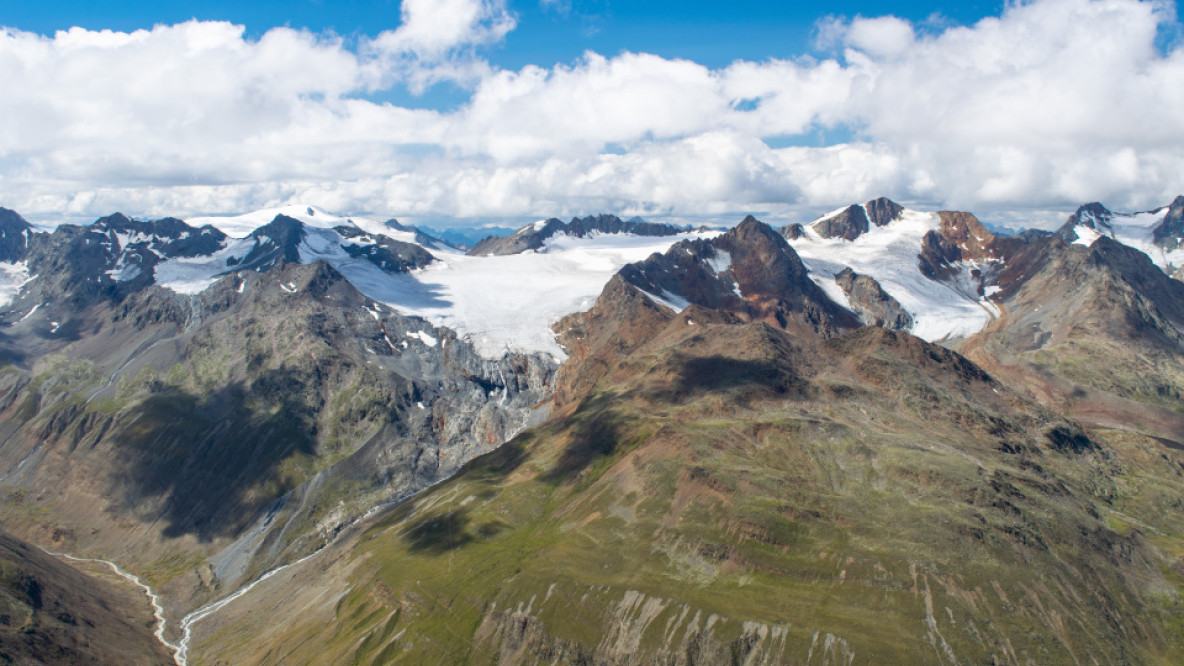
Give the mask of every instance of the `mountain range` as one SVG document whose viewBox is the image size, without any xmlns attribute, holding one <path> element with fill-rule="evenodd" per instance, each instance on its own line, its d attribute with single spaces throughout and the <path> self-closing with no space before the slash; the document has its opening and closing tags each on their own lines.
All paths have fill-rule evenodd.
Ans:
<svg viewBox="0 0 1184 666">
<path fill-rule="evenodd" d="M 7 614 L 45 645 L 90 645 L 101 656 L 135 648 L 150 663 L 214 663 L 943 664 L 1174 663 L 1184 658 L 1184 513 L 1184 197 L 1154 211 L 1126 214 L 1083 205 L 1056 231 L 996 236 L 969 212 L 918 212 L 881 198 L 777 229 L 748 216 L 730 230 L 684 228 L 610 216 L 543 220 L 464 250 L 411 227 L 296 206 L 228 218 L 139 220 L 118 215 L 43 231 L 0 208 L 0 519 L 9 552 Z M 36 548 L 117 564 L 161 599 L 160 641 L 85 634 L 41 620 L 25 580 L 71 593 L 63 608 L 118 607 L 120 616 L 91 623 L 108 629 L 138 612 L 141 628 L 155 622 L 149 603 L 129 611 L 129 585 L 95 586 L 95 599 L 78 597 L 82 573 Z M 7 658 L 21 664 L 39 658 L 31 648 Z"/>
</svg>

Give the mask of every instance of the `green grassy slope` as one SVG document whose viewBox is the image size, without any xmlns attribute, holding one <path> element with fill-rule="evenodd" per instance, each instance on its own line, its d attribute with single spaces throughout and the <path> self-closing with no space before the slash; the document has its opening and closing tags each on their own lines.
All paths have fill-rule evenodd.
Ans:
<svg viewBox="0 0 1184 666">
<path fill-rule="evenodd" d="M 288 609 L 273 591 L 201 637 L 198 662 L 280 663 L 913 664 L 1170 664 L 1184 659 L 1180 591 L 1184 526 L 1169 509 L 1182 490 L 1180 453 L 1132 433 L 1090 433 L 1016 396 L 960 356 L 908 336 L 870 328 L 826 342 L 795 339 L 763 324 L 700 324 L 684 313 L 627 359 L 577 404 L 381 519 L 352 544 L 337 578 L 321 573 L 330 603 Z"/>
</svg>

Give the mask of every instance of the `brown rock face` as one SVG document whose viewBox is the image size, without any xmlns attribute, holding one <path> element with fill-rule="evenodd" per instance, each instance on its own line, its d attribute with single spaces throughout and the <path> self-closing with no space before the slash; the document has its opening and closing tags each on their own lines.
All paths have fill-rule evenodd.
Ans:
<svg viewBox="0 0 1184 666">
<path fill-rule="evenodd" d="M 631 353 L 665 326 L 674 315 L 668 310 L 656 304 L 618 274 L 611 279 L 590 311 L 568 315 L 553 326 L 559 341 L 571 357 L 560 368 L 555 381 L 555 404 L 562 406 L 583 394 L 621 358 Z"/>
<path fill-rule="evenodd" d="M 938 214 L 941 221 L 940 230 L 928 232 L 922 239 L 922 250 L 920 254 L 920 268 L 923 274 L 932 279 L 945 279 L 951 275 L 951 264 L 961 261 L 984 261 L 1004 258 L 1003 245 L 997 237 L 983 226 L 974 215 L 966 212 L 940 211 Z"/>
<path fill-rule="evenodd" d="M 941 220 L 941 234 L 959 247 L 965 260 L 983 260 L 997 258 L 994 248 L 996 236 L 985 228 L 973 214 L 965 212 L 942 211 L 937 214 Z"/>
<path fill-rule="evenodd" d="M 642 262 L 628 265 L 612 278 L 591 310 L 569 316 L 554 325 L 559 340 L 571 356 L 557 374 L 555 400 L 559 407 L 573 402 L 613 369 L 624 358 L 655 337 L 677 316 L 645 293 L 661 298 L 685 299 L 691 304 L 677 317 L 702 324 L 709 322 L 762 322 L 809 337 L 835 335 L 861 326 L 855 315 L 831 301 L 809 277 L 805 266 L 779 232 L 749 216 L 738 226 L 715 239 L 681 242 L 662 255 L 655 254 Z"/>
<path fill-rule="evenodd" d="M 807 268 L 781 235 L 770 227 L 749 216 L 736 227 L 715 239 L 679 243 L 663 255 L 654 255 L 642 262 L 627 266 L 620 272 L 623 278 L 641 290 L 657 296 L 672 295 L 703 307 L 723 310 L 734 314 L 746 321 L 765 321 L 780 328 L 793 329 L 807 334 L 828 336 L 860 326 L 857 317 L 832 301 L 809 278 Z"/>
<path fill-rule="evenodd" d="M 728 253 L 733 261 L 729 273 L 735 280 L 748 305 L 742 313 L 750 320 L 762 320 L 782 328 L 792 328 L 803 325 L 814 332 L 827 336 L 858 326 L 857 320 L 846 310 L 829 299 L 809 277 L 808 271 L 796 253 L 780 234 L 749 215 L 741 224 L 713 241 L 715 247 Z"/>
<path fill-rule="evenodd" d="M 891 200 L 883 197 L 866 202 L 862 205 L 852 205 L 835 215 L 815 223 L 812 228 L 823 238 L 843 238 L 851 242 L 868 231 L 873 224 L 878 227 L 885 226 L 900 216 L 904 208 Z M 798 225 L 799 234 L 792 236 L 785 232 L 791 227 L 787 227 L 781 232 L 792 241 L 800 235 L 800 225 Z"/>
</svg>

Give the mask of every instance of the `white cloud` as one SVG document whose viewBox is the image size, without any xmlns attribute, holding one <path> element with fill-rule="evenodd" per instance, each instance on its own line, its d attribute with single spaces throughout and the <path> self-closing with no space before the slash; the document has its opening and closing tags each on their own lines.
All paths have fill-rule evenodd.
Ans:
<svg viewBox="0 0 1184 666">
<path fill-rule="evenodd" d="M 516 25 L 516 20 L 506 9 L 504 0 L 403 0 L 401 7 L 402 23 L 397 29 L 383 32 L 364 45 L 364 50 L 378 57 L 388 77 L 383 80 L 389 84 L 392 75 L 409 83 L 413 90 L 421 91 L 431 84 L 443 81 L 472 82 L 489 73 L 489 66 L 474 54 L 473 47 L 499 43 Z"/>
<path fill-rule="evenodd" d="M 819 25 L 819 42 L 828 41 L 836 57 L 737 62 L 720 70 L 643 53 L 587 54 L 574 64 L 500 71 L 480 57 L 480 48 L 502 42 L 516 24 L 502 0 L 404 0 L 402 25 L 354 48 L 336 37 L 276 27 L 255 41 L 234 24 L 196 21 L 128 33 L 75 29 L 48 37 L 7 29 L 0 38 L 0 204 L 43 219 L 123 212 L 146 215 L 234 212 L 292 202 L 316 203 L 334 210 L 382 215 L 508 217 L 613 211 L 675 216 L 728 215 L 751 209 L 782 217 L 881 195 L 924 204 L 1024 214 L 1099 199 L 1118 207 L 1143 208 L 1165 202 L 1184 188 L 1184 50 L 1158 51 L 1156 31 L 1176 28 L 1171 4 L 1131 0 L 1041 0 L 1008 6 L 1001 15 L 970 26 L 912 25 L 896 17 L 829 19 Z M 442 79 L 472 85 L 470 101 L 452 112 L 412 109 L 358 98 L 390 86 L 424 87 Z M 836 146 L 768 148 L 764 140 L 774 141 L 851 127 L 857 139 Z"/>
<path fill-rule="evenodd" d="M 912 25 L 906 21 L 892 16 L 873 18 L 857 18 L 846 27 L 841 40 L 851 47 L 880 58 L 889 58 L 903 54 L 914 44 L 914 31 Z"/>
</svg>

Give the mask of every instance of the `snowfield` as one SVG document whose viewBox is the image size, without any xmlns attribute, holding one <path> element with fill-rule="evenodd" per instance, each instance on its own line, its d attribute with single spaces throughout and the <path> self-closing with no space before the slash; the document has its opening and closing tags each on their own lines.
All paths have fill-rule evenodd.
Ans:
<svg viewBox="0 0 1184 666">
<path fill-rule="evenodd" d="M 498 358 L 508 351 L 549 353 L 559 361 L 567 357 L 555 340 L 551 325 L 566 315 L 590 309 L 610 278 L 625 265 L 664 251 L 682 239 L 712 237 L 720 232 L 692 233 L 666 237 L 641 237 L 623 234 L 599 235 L 579 239 L 560 234 L 547 240 L 539 250 L 515 255 L 473 257 L 457 254 L 437 254 L 438 261 L 421 270 L 405 275 L 388 275 L 362 259 L 337 267 L 365 295 L 407 313 L 421 316 L 436 325 L 450 328 L 469 339 L 483 357 Z"/>
<path fill-rule="evenodd" d="M 682 239 L 712 237 L 720 232 L 690 233 L 666 237 L 642 237 L 624 234 L 600 234 L 578 239 L 562 234 L 549 238 L 539 250 L 514 255 L 470 257 L 453 250 L 426 248 L 437 260 L 426 268 L 402 275 L 385 272 L 364 257 L 350 257 L 343 246 L 374 241 L 368 238 L 344 239 L 334 227 L 352 225 L 367 233 L 414 243 L 414 233 L 392 230 L 384 224 L 362 219 L 334 216 L 312 207 L 295 206 L 256 212 L 232 218 L 196 218 L 187 221 L 192 225 L 212 224 L 229 235 L 245 236 L 282 213 L 305 223 L 305 237 L 298 250 L 303 264 L 324 260 L 345 276 L 362 294 L 406 314 L 421 316 L 437 326 L 448 327 L 472 342 L 480 355 L 495 360 L 507 352 L 546 352 L 561 361 L 565 356 L 550 327 L 563 316 L 590 308 L 610 278 L 625 265 L 664 251 Z M 156 266 L 156 283 L 180 293 L 193 294 L 203 291 L 231 268 L 227 259 L 246 257 L 256 242 L 251 239 L 230 240 L 220 251 L 206 257 L 170 259 Z M 424 333 L 418 340 L 432 346 L 436 339 Z"/>
<path fill-rule="evenodd" d="M 255 240 L 244 239 L 229 241 L 221 250 L 210 255 L 184 258 L 173 258 L 159 263 L 155 268 L 155 279 L 157 284 L 182 294 L 190 295 L 200 293 L 217 281 L 221 275 L 232 268 L 228 260 L 242 258 L 248 254 L 255 245 Z"/>
<path fill-rule="evenodd" d="M 922 239 L 927 232 L 940 228 L 940 219 L 936 214 L 905 210 L 899 218 L 882 227 L 874 226 L 851 242 L 841 238 L 823 239 L 812 226 L 843 211 L 845 207 L 820 218 L 804 228 L 805 232 L 800 238 L 789 242 L 805 263 L 815 283 L 835 302 L 850 308 L 847 296 L 834 280 L 835 275 L 848 266 L 857 273 L 871 276 L 914 317 L 913 334 L 928 341 L 965 337 L 983 329 L 997 313 L 996 305 L 977 296 L 977 282 L 969 275 L 975 267 L 988 276 L 992 267 L 968 263 L 961 264 L 961 274 L 953 285 L 930 280 L 919 271 L 919 256 Z"/>
</svg>

